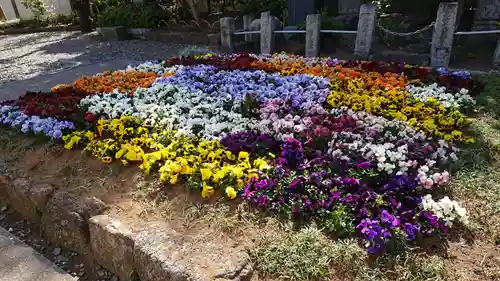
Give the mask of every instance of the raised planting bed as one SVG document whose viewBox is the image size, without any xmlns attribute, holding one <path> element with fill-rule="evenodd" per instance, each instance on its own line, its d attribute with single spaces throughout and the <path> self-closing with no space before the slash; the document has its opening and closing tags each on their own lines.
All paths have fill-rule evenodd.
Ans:
<svg viewBox="0 0 500 281">
<path fill-rule="evenodd" d="M 493 131 L 497 121 L 476 111 L 480 108 L 495 112 L 488 104 L 492 79 L 485 85 L 468 72 L 370 61 L 345 61 L 329 58 L 306 58 L 284 55 L 207 55 L 148 62 L 119 71 L 79 79 L 72 84 L 54 87 L 51 93 L 30 93 L 16 101 L 4 102 L 0 109 L 0 122 L 9 129 L 3 142 L 6 160 L 24 172 L 8 172 L 4 177 L 4 199 L 27 218 L 41 222 L 49 237 L 68 248 L 86 255 L 125 280 L 164 280 L 170 278 L 205 280 L 366 280 L 375 276 L 378 281 L 410 277 L 414 280 L 491 279 L 499 278 L 495 242 L 499 234 L 500 216 L 495 211 L 496 198 L 500 198 L 500 184 L 491 182 L 492 187 L 478 194 L 471 190 L 481 190 L 487 181 L 482 174 L 496 169 Z M 11 136 L 13 131 L 48 139 L 56 145 L 26 145 L 27 136 Z M 471 232 L 476 234 L 474 246 L 463 247 L 460 239 L 470 239 Z M 471 264 L 482 271 L 463 270 Z M 36 187 L 31 182 L 51 184 Z"/>
<path fill-rule="evenodd" d="M 100 27 L 96 28 L 97 32 L 102 36 L 104 40 L 123 40 L 127 39 L 127 31 L 125 27 L 123 26 L 117 26 L 115 27 Z"/>
</svg>

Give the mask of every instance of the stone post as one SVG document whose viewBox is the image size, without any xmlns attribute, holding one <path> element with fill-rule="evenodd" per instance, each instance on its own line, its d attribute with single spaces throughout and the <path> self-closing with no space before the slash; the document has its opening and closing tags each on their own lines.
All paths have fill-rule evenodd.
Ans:
<svg viewBox="0 0 500 281">
<path fill-rule="evenodd" d="M 254 19 L 252 15 L 244 15 L 243 18 L 243 27 L 245 31 L 250 31 L 251 29 L 251 24 Z M 252 34 L 244 34 L 245 42 L 252 42 Z"/>
<path fill-rule="evenodd" d="M 456 16 L 458 8 L 458 3 L 454 2 L 448 2 L 446 3 L 440 3 L 435 23 L 431 46 L 431 67 L 435 68 L 442 67 L 448 67 L 451 55 L 452 46 L 455 29 Z"/>
<path fill-rule="evenodd" d="M 306 28 L 305 57 L 315 57 L 319 56 L 320 50 L 320 32 L 321 20 L 319 14 L 311 14 L 306 16 Z"/>
<path fill-rule="evenodd" d="M 354 54 L 361 57 L 366 59 L 369 56 L 372 42 L 373 34 L 375 28 L 376 14 L 377 4 L 365 4 L 360 7 L 359 18 L 356 37 Z"/>
<path fill-rule="evenodd" d="M 494 53 L 493 60 L 493 65 L 498 68 L 500 67 L 500 38 L 497 43 L 497 45 Z"/>
<path fill-rule="evenodd" d="M 274 47 L 274 36 L 273 32 L 274 30 L 273 23 L 273 19 L 270 13 L 271 12 L 263 12 L 262 14 L 261 12 L 260 25 L 260 49 L 262 54 L 272 54 Z"/>
<path fill-rule="evenodd" d="M 338 0 L 337 2 L 338 14 L 342 15 L 349 14 L 355 14 L 359 13 L 361 4 L 361 0 Z"/>
<path fill-rule="evenodd" d="M 232 37 L 235 30 L 235 25 L 234 18 L 230 17 L 225 17 L 220 19 L 221 33 L 221 42 L 222 48 L 226 51 L 232 51 L 233 49 L 233 42 Z"/>
</svg>

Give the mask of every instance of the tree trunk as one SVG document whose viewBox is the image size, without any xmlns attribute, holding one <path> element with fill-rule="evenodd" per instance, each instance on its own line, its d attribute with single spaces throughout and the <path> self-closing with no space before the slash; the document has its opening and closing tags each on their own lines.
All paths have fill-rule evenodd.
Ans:
<svg viewBox="0 0 500 281">
<path fill-rule="evenodd" d="M 199 19 L 199 14 L 195 4 L 194 0 L 185 0 L 187 1 L 189 6 L 194 19 L 196 22 L 197 23 L 199 24 L 200 18 Z"/>
<path fill-rule="evenodd" d="M 76 3 L 77 12 L 79 17 L 80 25 L 80 30 L 85 33 L 93 31 L 92 30 L 92 24 L 90 8 L 90 1 L 88 0 L 77 0 Z"/>
<path fill-rule="evenodd" d="M 11 2 L 16 18 L 21 19 L 20 16 L 18 8 L 16 3 L 15 0 L 11 0 Z"/>
</svg>

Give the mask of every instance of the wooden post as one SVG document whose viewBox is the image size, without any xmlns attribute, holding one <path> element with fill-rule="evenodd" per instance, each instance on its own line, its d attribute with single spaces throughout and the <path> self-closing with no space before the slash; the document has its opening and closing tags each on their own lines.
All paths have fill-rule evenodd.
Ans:
<svg viewBox="0 0 500 281">
<path fill-rule="evenodd" d="M 448 67 L 450 60 L 455 29 L 455 25 L 458 8 L 458 4 L 455 2 L 449 2 L 445 3 L 440 3 L 435 23 L 431 47 L 431 67 L 435 68 L 442 67 Z"/>
<path fill-rule="evenodd" d="M 262 54 L 272 54 L 274 47 L 274 34 L 273 19 L 270 13 L 271 12 L 263 12 L 262 14 L 261 12 L 260 25 L 260 49 Z"/>
<path fill-rule="evenodd" d="M 306 44 L 305 57 L 315 57 L 319 56 L 320 50 L 320 32 L 321 20 L 319 14 L 311 14 L 306 16 Z"/>
<path fill-rule="evenodd" d="M 369 57 L 372 43 L 374 29 L 375 29 L 376 14 L 377 4 L 363 4 L 360 8 L 358 25 L 357 30 L 357 35 L 356 37 L 354 54 L 363 58 L 366 59 Z"/>
<path fill-rule="evenodd" d="M 250 31 L 251 25 L 251 24 L 254 19 L 252 15 L 244 15 L 243 18 L 243 27 L 245 31 Z M 252 42 L 252 34 L 244 34 L 245 42 Z"/>
<path fill-rule="evenodd" d="M 233 49 L 233 42 L 232 38 L 233 34 L 235 31 L 235 25 L 234 18 L 230 17 L 225 17 L 220 19 L 221 33 L 221 44 L 223 48 L 227 51 L 232 51 Z"/>
</svg>

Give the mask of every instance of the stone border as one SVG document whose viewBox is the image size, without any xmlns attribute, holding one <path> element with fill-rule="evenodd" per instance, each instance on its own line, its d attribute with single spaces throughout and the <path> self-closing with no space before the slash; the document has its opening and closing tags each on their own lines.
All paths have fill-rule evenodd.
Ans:
<svg viewBox="0 0 500 281">
<path fill-rule="evenodd" d="M 191 32 L 181 31 L 178 32 L 176 31 L 152 30 L 143 34 L 144 40 L 149 40 L 165 42 L 172 42 L 185 44 L 189 44 L 202 45 L 200 44 L 209 45 L 219 45 L 221 37 L 219 33 L 196 32 L 190 31 Z"/>
<path fill-rule="evenodd" d="M 26 219 L 41 224 L 43 230 L 50 241 L 82 255 L 89 264 L 97 263 L 119 277 L 121 281 L 163 281 L 167 280 L 186 281 L 225 280 L 248 281 L 252 279 L 253 269 L 246 253 L 233 247 L 222 246 L 209 240 L 201 247 L 193 241 L 189 235 L 177 232 L 166 223 L 147 223 L 134 232 L 116 218 L 103 214 L 109 207 L 96 197 L 87 196 L 79 197 L 64 191 L 59 191 L 53 186 L 49 184 L 32 183 L 23 172 L 10 167 L 0 160 L 0 202 L 8 204 Z"/>
<path fill-rule="evenodd" d="M 0 35 L 5 35 L 24 34 L 33 33 L 48 32 L 69 31 L 76 31 L 80 30 L 80 29 L 79 25 L 57 25 L 59 26 L 39 27 L 15 27 L 15 26 L 3 29 L 0 30 Z"/>
</svg>

